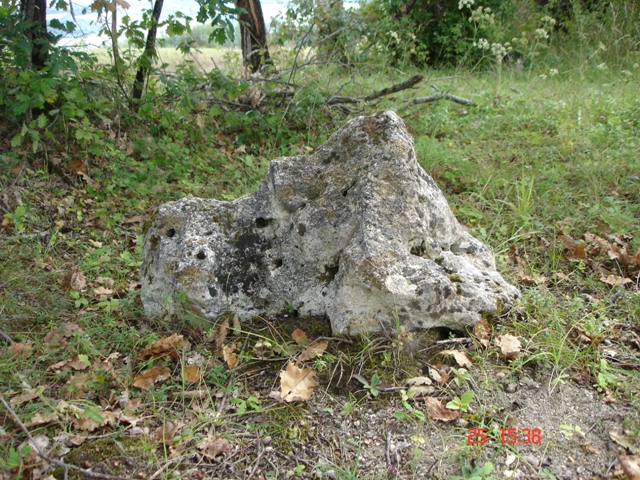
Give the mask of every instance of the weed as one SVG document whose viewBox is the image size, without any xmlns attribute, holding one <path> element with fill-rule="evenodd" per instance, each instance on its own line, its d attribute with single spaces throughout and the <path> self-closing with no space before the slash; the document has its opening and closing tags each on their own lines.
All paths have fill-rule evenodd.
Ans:
<svg viewBox="0 0 640 480">
<path fill-rule="evenodd" d="M 370 381 L 367 381 L 362 375 L 358 374 L 354 374 L 354 378 L 363 384 L 364 388 L 368 390 L 373 397 L 377 397 L 379 395 L 379 391 L 376 387 L 379 382 L 379 378 L 377 374 L 373 374 Z"/>
</svg>

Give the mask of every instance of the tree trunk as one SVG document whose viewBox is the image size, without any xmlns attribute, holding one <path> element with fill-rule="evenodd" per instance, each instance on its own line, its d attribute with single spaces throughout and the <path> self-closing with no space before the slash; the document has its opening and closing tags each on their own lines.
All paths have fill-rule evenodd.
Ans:
<svg viewBox="0 0 640 480">
<path fill-rule="evenodd" d="M 30 56 L 28 68 L 32 68 L 39 71 L 43 69 L 46 64 L 48 58 L 49 42 L 47 31 L 46 12 L 46 0 L 23 0 L 21 3 L 21 10 L 24 20 L 30 24 L 30 26 L 25 33 L 27 40 L 31 47 Z"/>
<path fill-rule="evenodd" d="M 155 0 L 150 26 L 147 37 L 144 51 L 140 58 L 140 63 L 137 72 L 132 94 L 133 109 L 136 113 L 139 108 L 141 99 L 145 84 L 145 80 L 149 74 L 153 60 L 156 56 L 156 39 L 159 20 L 163 6 L 163 0 Z"/>
<path fill-rule="evenodd" d="M 265 23 L 261 6 L 260 0 L 236 0 L 236 8 L 242 8 L 248 12 L 239 15 L 242 54 L 243 58 L 243 64 L 249 67 L 253 73 L 259 71 L 262 66 L 272 63 L 270 57 L 268 50 Z"/>
</svg>

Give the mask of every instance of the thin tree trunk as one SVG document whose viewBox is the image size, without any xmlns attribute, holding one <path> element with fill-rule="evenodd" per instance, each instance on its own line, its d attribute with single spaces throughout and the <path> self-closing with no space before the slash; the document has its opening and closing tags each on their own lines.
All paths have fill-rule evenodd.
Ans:
<svg viewBox="0 0 640 480">
<path fill-rule="evenodd" d="M 260 2 L 260 0 L 236 0 L 236 8 L 242 8 L 248 12 L 239 15 L 242 54 L 243 56 L 243 64 L 249 67 L 251 71 L 255 73 L 260 70 L 261 66 L 271 63 L 267 43 L 265 22 Z"/>
<path fill-rule="evenodd" d="M 111 30 L 112 44 L 114 60 L 115 65 L 119 60 L 119 49 L 117 41 L 117 5 L 114 1 L 111 22 Z"/>
<path fill-rule="evenodd" d="M 46 0 L 23 0 L 21 7 L 23 17 L 25 21 L 29 22 L 30 26 L 25 33 L 31 48 L 28 68 L 32 68 L 39 71 L 43 69 L 48 59 L 49 41 L 47 33 L 46 10 Z"/>
<path fill-rule="evenodd" d="M 132 94 L 133 109 L 137 112 L 139 108 L 141 99 L 145 84 L 145 80 L 149 74 L 153 60 L 156 56 L 156 38 L 159 21 L 163 6 L 163 0 L 156 0 L 153 9 L 151 23 L 148 33 L 146 42 L 145 49 L 140 58 L 140 64 L 137 72 Z"/>
</svg>

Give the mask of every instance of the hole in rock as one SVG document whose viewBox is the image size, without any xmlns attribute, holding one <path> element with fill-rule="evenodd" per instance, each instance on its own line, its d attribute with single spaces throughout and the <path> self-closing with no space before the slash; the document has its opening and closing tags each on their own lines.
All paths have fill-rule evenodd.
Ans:
<svg viewBox="0 0 640 480">
<path fill-rule="evenodd" d="M 201 251 L 197 253 L 196 256 L 197 259 L 202 260 L 206 258 L 206 255 L 204 251 Z"/>
<path fill-rule="evenodd" d="M 210 286 L 208 287 L 209 295 L 212 297 L 216 297 L 218 293 L 215 287 L 214 286 Z"/>
<path fill-rule="evenodd" d="M 256 218 L 255 223 L 256 228 L 264 228 L 268 226 L 271 222 L 271 219 L 266 219 L 262 217 L 258 217 L 260 218 Z"/>
<path fill-rule="evenodd" d="M 304 224 L 300 223 L 299 225 L 298 223 L 298 233 L 300 236 L 304 236 L 306 232 L 306 227 Z"/>
<path fill-rule="evenodd" d="M 171 228 L 166 233 L 167 237 L 171 238 L 172 237 L 175 235 L 175 229 Z"/>
<path fill-rule="evenodd" d="M 208 231 L 204 234 L 205 236 L 209 236 L 213 234 L 213 231 L 209 230 L 211 231 Z"/>
<path fill-rule="evenodd" d="M 281 259 L 275 259 L 273 263 L 275 267 L 276 268 L 280 268 L 283 264 L 283 260 Z"/>
<path fill-rule="evenodd" d="M 339 270 L 339 266 L 337 265 L 333 266 L 325 265 L 325 269 L 324 278 L 325 281 L 330 282 L 334 279 Z"/>
<path fill-rule="evenodd" d="M 426 249 L 423 243 L 420 245 L 416 245 L 412 246 L 410 250 L 410 254 L 417 256 L 424 256 L 426 252 Z"/>
<path fill-rule="evenodd" d="M 342 196 L 346 197 L 350 189 L 354 186 L 356 182 L 353 182 L 342 192 Z"/>
</svg>

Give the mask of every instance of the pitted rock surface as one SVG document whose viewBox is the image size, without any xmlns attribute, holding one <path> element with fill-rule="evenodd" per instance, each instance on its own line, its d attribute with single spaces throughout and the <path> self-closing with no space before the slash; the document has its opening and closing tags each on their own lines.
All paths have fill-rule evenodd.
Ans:
<svg viewBox="0 0 640 480">
<path fill-rule="evenodd" d="M 211 321 L 232 310 L 242 318 L 280 313 L 291 304 L 303 315 L 328 315 L 335 334 L 357 334 L 400 326 L 407 330 L 442 327 L 460 330 L 479 321 L 484 313 L 496 313 L 517 296 L 517 289 L 505 282 L 496 270 L 491 251 L 459 225 L 440 190 L 416 160 L 413 141 L 402 120 L 392 111 L 351 119 L 311 155 L 274 159 L 256 192 L 230 202 L 189 197 L 162 205 L 145 237 L 144 260 L 141 269 L 141 297 L 148 316 L 179 315 L 186 302 Z"/>
</svg>

